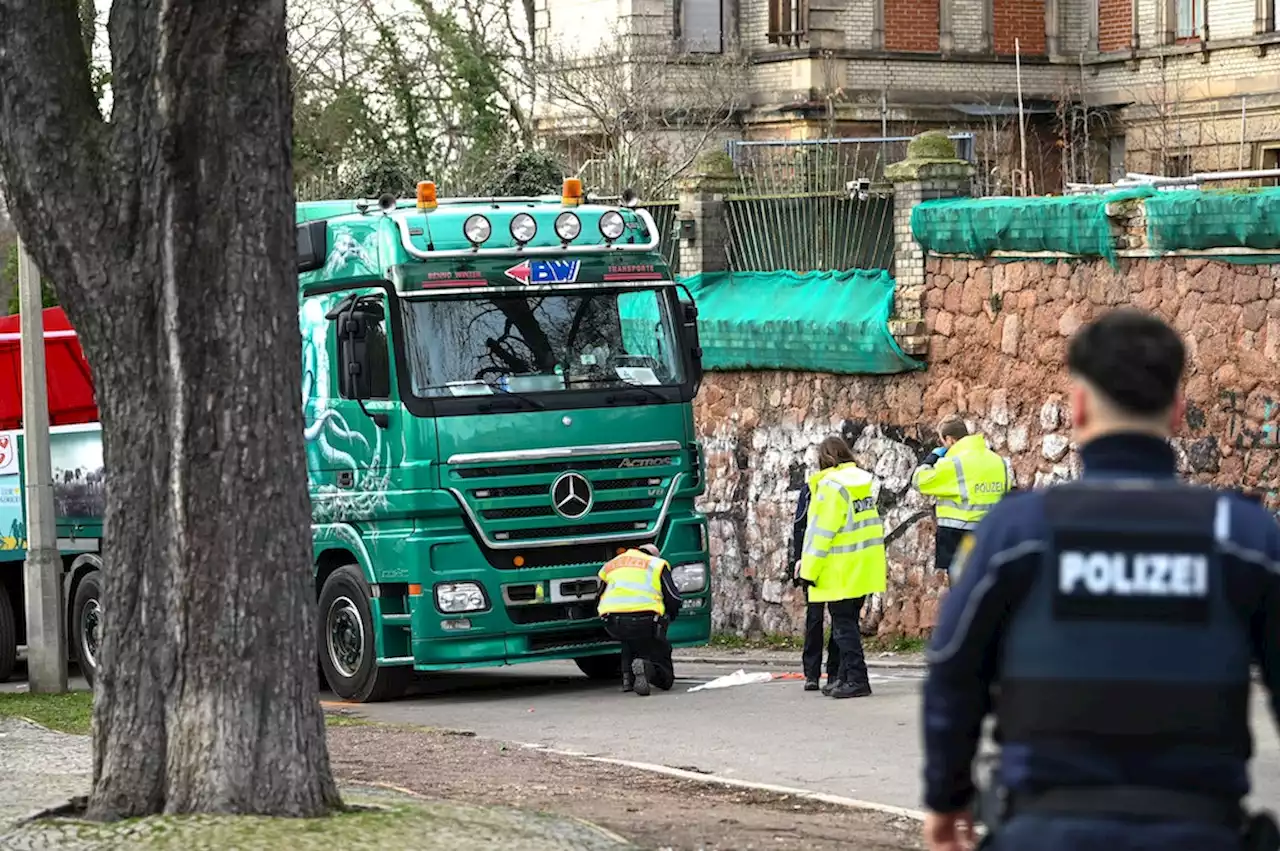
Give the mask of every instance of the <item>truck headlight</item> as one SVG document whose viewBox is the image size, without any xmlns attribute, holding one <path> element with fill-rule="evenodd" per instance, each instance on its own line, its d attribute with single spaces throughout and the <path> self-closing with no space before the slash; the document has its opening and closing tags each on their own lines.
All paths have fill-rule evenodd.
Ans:
<svg viewBox="0 0 1280 851">
<path fill-rule="evenodd" d="M 462 583 L 443 584 L 435 586 L 435 597 L 438 610 L 444 613 L 459 613 L 480 611 L 486 609 L 488 605 L 483 589 L 479 584 L 472 582 L 460 582 Z"/>
<path fill-rule="evenodd" d="M 692 563 L 675 566 L 672 570 L 672 578 L 678 590 L 682 593 L 694 593 L 702 591 L 707 587 L 707 572 L 706 565 L 702 563 Z"/>
</svg>

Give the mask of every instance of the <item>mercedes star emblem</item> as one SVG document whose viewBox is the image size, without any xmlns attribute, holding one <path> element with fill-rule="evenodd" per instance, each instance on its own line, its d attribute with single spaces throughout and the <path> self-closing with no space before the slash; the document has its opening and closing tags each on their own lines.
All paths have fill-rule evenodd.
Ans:
<svg viewBox="0 0 1280 851">
<path fill-rule="evenodd" d="M 571 520 L 579 519 L 589 512 L 593 503 L 593 493 L 588 479 L 577 473 L 569 472 L 561 475 L 552 483 L 551 494 L 554 509 L 561 517 Z"/>
</svg>

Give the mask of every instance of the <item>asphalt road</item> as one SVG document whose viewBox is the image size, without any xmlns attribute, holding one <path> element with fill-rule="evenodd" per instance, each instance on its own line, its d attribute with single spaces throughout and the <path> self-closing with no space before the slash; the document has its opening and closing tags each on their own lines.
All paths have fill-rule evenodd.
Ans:
<svg viewBox="0 0 1280 851">
<path fill-rule="evenodd" d="M 733 667 L 676 664 L 680 678 L 674 690 L 642 699 L 584 679 L 571 663 L 543 663 L 477 672 L 437 675 L 423 682 L 420 694 L 392 703 L 351 707 L 371 719 L 472 731 L 481 736 L 705 772 L 736 779 L 794 787 L 898 807 L 919 809 L 921 757 L 919 725 L 921 670 L 873 669 L 871 698 L 838 701 L 802 691 L 800 682 L 787 680 L 687 694 L 687 688 L 733 671 Z M 1257 755 L 1254 766 L 1256 801 L 1280 802 L 1280 738 L 1259 693 L 1253 708 Z"/>
<path fill-rule="evenodd" d="M 672 691 L 643 698 L 620 693 L 615 686 L 587 681 L 572 663 L 553 662 L 437 675 L 423 679 L 410 697 L 391 703 L 348 706 L 369 719 L 470 731 L 484 737 L 699 771 L 735 779 L 793 787 L 914 810 L 920 807 L 919 711 L 922 670 L 872 667 L 872 698 L 837 701 L 802 691 L 800 681 L 786 680 L 690 693 L 686 689 L 733 671 L 738 667 L 677 663 L 678 682 Z M 1280 800 L 1280 738 L 1259 691 L 1252 709 L 1256 753 L 1254 764 L 1255 799 L 1274 807 Z M 22 690 L 24 683 L 0 684 L 0 691 Z M 72 687 L 85 687 L 78 677 Z"/>
</svg>

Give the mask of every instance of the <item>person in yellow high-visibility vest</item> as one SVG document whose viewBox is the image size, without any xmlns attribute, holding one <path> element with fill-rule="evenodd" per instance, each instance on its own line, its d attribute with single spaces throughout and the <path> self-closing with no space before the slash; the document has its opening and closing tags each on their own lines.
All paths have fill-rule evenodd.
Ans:
<svg viewBox="0 0 1280 851">
<path fill-rule="evenodd" d="M 935 569 L 948 571 L 952 584 L 959 577 L 949 574 L 964 534 L 973 530 L 995 504 L 1014 487 L 1013 474 L 1006 460 L 990 449 L 983 434 L 970 434 L 965 421 L 957 416 L 949 416 L 938 425 L 938 432 L 942 443 L 914 473 L 912 483 L 922 494 L 936 499 L 937 528 L 935 546 Z"/>
<path fill-rule="evenodd" d="M 866 597 L 886 590 L 887 570 L 883 525 L 876 505 L 871 474 L 859 468 L 846 444 L 839 455 L 850 460 L 821 471 L 811 478 L 809 516 L 800 562 L 799 579 L 806 589 L 810 603 L 826 603 L 831 614 L 833 636 L 839 651 L 839 665 L 835 680 L 822 688 L 823 693 L 834 698 L 868 697 L 871 690 L 859 626 L 859 616 Z M 844 444 L 839 436 L 824 440 L 823 448 L 837 440 Z"/>
<path fill-rule="evenodd" d="M 597 608 L 610 635 L 621 643 L 621 668 L 624 692 L 634 691 L 638 695 L 649 696 L 651 685 L 668 691 L 674 683 L 672 648 L 666 637 L 667 624 L 678 615 L 682 600 L 667 563 L 653 544 L 647 544 L 638 548 L 626 550 L 604 565 L 598 575 L 603 587 Z"/>
</svg>

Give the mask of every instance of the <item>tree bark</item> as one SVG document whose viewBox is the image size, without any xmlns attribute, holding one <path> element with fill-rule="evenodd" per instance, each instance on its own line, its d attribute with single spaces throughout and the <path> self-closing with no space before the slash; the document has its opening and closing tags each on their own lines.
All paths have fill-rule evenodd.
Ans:
<svg viewBox="0 0 1280 851">
<path fill-rule="evenodd" d="M 88 814 L 100 820 L 164 813 L 209 812 L 317 816 L 341 805 L 331 777 L 316 677 L 315 604 L 304 455 L 291 150 L 291 110 L 284 0 L 114 0 L 109 25 L 113 63 L 113 115 L 104 123 L 95 104 L 75 0 L 0 0 L 0 165 L 15 223 L 45 274 L 54 280 L 95 374 L 107 469 L 104 630 L 94 708 L 94 782 Z"/>
</svg>

